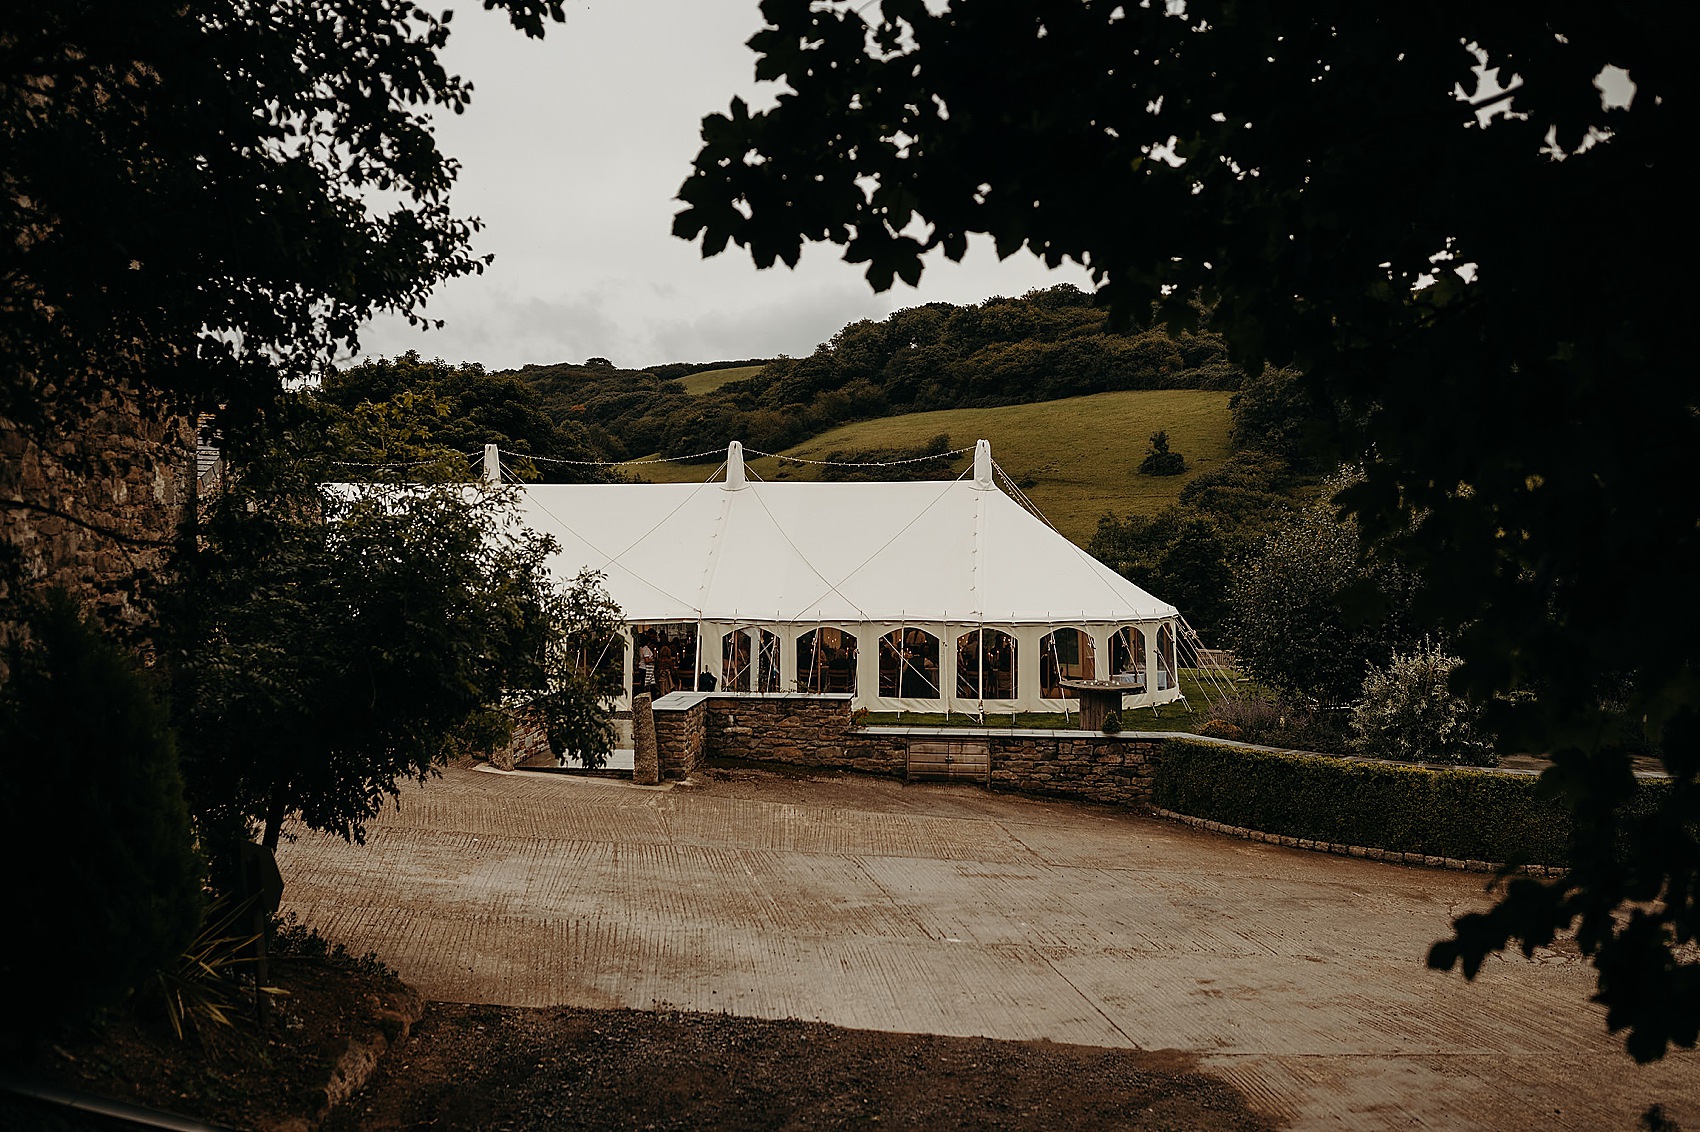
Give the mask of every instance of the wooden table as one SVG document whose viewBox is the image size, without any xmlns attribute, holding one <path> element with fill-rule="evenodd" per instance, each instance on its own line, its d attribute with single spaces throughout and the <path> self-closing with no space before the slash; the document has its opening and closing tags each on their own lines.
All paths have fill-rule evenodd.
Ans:
<svg viewBox="0 0 1700 1132">
<path fill-rule="evenodd" d="M 1107 715 L 1114 710 L 1119 716 L 1123 695 L 1144 692 L 1143 685 L 1111 681 L 1068 679 L 1060 680 L 1061 685 L 1074 693 L 1079 702 L 1079 729 L 1091 731 L 1101 731 Z"/>
</svg>

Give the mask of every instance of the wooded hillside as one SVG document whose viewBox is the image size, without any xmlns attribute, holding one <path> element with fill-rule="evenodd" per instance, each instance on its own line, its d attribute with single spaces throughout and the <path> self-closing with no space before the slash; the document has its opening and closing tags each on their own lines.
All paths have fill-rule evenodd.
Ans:
<svg viewBox="0 0 1700 1132">
<path fill-rule="evenodd" d="M 512 373 L 536 387 L 556 422 L 585 424 L 616 459 L 656 452 L 674 457 L 718 450 L 733 437 L 758 450 L 779 451 L 847 422 L 929 410 L 1015 404 L 1121 390 L 1176 388 L 1235 390 L 1242 381 L 1218 337 L 1140 328 L 1116 332 L 1088 293 L 1063 285 L 1014 298 L 995 297 L 974 305 L 931 304 L 899 311 L 882 321 L 853 322 L 805 358 L 774 358 L 751 377 L 693 396 L 675 379 L 708 369 L 758 364 L 750 360 L 699 364 L 677 363 L 627 371 L 598 358 L 585 363 L 525 367 Z"/>
</svg>

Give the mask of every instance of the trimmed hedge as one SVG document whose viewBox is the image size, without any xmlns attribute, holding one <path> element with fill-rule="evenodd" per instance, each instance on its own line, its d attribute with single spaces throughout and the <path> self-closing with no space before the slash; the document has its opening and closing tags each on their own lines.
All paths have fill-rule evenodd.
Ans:
<svg viewBox="0 0 1700 1132">
<path fill-rule="evenodd" d="M 1223 823 L 1303 839 L 1470 860 L 1563 866 L 1568 863 L 1570 820 L 1558 800 L 1539 795 L 1534 777 L 1469 770 L 1395 766 L 1319 756 L 1261 751 L 1176 740 L 1166 743 L 1153 775 L 1153 803 L 1162 808 Z"/>
</svg>

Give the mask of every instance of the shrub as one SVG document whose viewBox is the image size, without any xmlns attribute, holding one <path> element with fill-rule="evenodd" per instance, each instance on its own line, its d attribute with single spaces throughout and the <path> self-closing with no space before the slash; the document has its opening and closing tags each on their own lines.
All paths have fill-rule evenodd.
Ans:
<svg viewBox="0 0 1700 1132">
<path fill-rule="evenodd" d="M 1249 750 L 1182 741 L 1166 742 L 1153 778 L 1153 802 L 1162 808 L 1243 827 L 1333 844 L 1362 845 L 1397 851 L 1495 862 L 1567 864 L 1570 821 L 1561 803 L 1545 795 L 1534 777 L 1469 770 L 1404 767 L 1319 756 Z"/>
<path fill-rule="evenodd" d="M 1339 729 L 1336 715 L 1316 711 L 1281 700 L 1245 693 L 1237 693 L 1211 702 L 1208 708 L 1212 723 L 1233 729 L 1234 734 L 1200 729 L 1199 733 L 1273 746 L 1310 751 L 1334 752 L 1343 749 L 1344 738 Z"/>
<path fill-rule="evenodd" d="M 1498 758 L 1480 722 L 1478 709 L 1449 689 L 1449 677 L 1462 661 L 1427 640 L 1407 654 L 1395 652 L 1389 665 L 1371 669 L 1363 684 L 1363 696 L 1351 710 L 1352 748 L 1368 755 L 1402 761 L 1481 766 L 1497 766 Z"/>
<path fill-rule="evenodd" d="M 156 971 L 173 963 L 194 936 L 201 911 L 201 863 L 194 852 L 175 748 L 162 710 L 137 665 L 90 622 L 67 594 L 54 593 L 35 610 L 28 621 L 28 640 L 11 651 L 9 680 L 0 689 L 0 740 L 7 783 L 0 795 L 0 851 L 11 866 L 6 902 L 7 928 L 0 935 L 0 982 L 7 990 L 4 1028 L 28 1032 L 76 1021 L 116 1002 Z"/>
<path fill-rule="evenodd" d="M 1181 454 L 1169 451 L 1166 430 L 1160 430 L 1150 436 L 1150 446 L 1138 469 L 1139 475 L 1168 476 L 1181 474 L 1186 471 L 1185 459 Z"/>
<path fill-rule="evenodd" d="M 1123 729 L 1123 725 L 1119 711 L 1111 710 L 1106 715 L 1102 724 L 1102 733 L 1112 735 L 1120 733 Z"/>
<path fill-rule="evenodd" d="M 1238 726 L 1231 722 L 1218 718 L 1212 718 L 1195 731 L 1199 735 L 1232 740 L 1242 740 L 1245 732 Z"/>
<path fill-rule="evenodd" d="M 156 973 L 146 995 L 158 1003 L 178 1041 L 193 1033 L 204 1041 L 215 1026 L 232 1027 L 248 990 L 243 984 L 246 977 L 256 974 L 259 956 L 255 946 L 261 936 L 251 931 L 252 901 L 222 897 L 206 905 L 198 934 L 177 961 Z M 287 994 L 277 987 L 260 986 L 258 992 L 272 997 Z"/>
<path fill-rule="evenodd" d="M 270 917 L 270 952 L 273 956 L 311 959 L 320 961 L 332 967 L 399 980 L 398 973 L 382 961 L 374 950 L 358 956 L 349 951 L 344 944 L 330 942 L 315 929 L 302 922 L 293 911 Z"/>
</svg>

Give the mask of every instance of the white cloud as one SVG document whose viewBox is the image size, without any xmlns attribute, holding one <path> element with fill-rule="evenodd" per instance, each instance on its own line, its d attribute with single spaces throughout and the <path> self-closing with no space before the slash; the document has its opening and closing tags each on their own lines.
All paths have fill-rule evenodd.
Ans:
<svg viewBox="0 0 1700 1132">
<path fill-rule="evenodd" d="M 1063 281 L 1089 286 L 1082 270 L 1052 272 L 1026 254 L 999 263 L 986 244 L 976 243 L 963 265 L 934 258 L 918 290 L 902 286 L 876 297 L 862 278 L 860 267 L 842 263 L 832 247 L 810 248 L 796 271 L 758 271 L 739 248 L 704 262 L 695 246 L 670 236 L 675 196 L 696 154 L 701 117 L 724 109 L 735 94 L 760 107 L 771 100 L 771 85 L 753 81 L 754 54 L 743 45 L 762 25 L 756 0 L 629 0 L 573 8 L 540 44 L 511 31 L 503 18 L 471 7 L 458 10 L 444 62 L 474 84 L 474 102 L 465 115 L 439 118 L 439 145 L 463 164 L 455 208 L 485 221 L 474 247 L 498 257 L 484 275 L 447 284 L 426 311 L 447 324 L 441 331 L 419 332 L 394 317 L 377 319 L 363 335 L 362 355 L 394 354 L 412 348 L 453 361 L 477 360 L 493 368 L 607 357 L 622 365 L 807 353 L 846 323 L 929 301 L 971 302 Z"/>
</svg>

